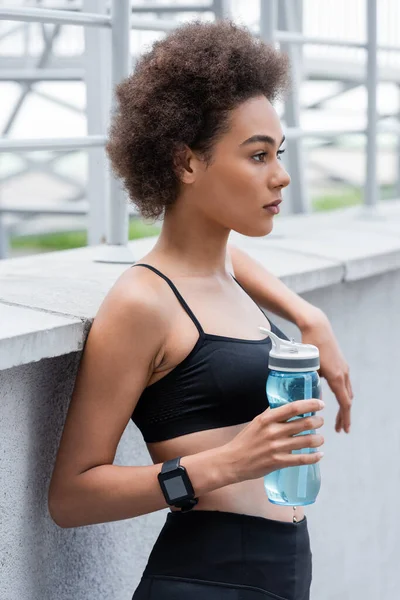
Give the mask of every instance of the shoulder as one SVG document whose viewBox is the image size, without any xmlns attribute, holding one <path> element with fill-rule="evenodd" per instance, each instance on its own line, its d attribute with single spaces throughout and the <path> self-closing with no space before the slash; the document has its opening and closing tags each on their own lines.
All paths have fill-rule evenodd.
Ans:
<svg viewBox="0 0 400 600">
<path fill-rule="evenodd" d="M 138 344 L 138 340 L 145 345 L 150 345 L 156 355 L 162 351 L 168 330 L 169 322 L 164 300 L 165 296 L 164 282 L 147 269 L 143 268 L 128 268 L 117 279 L 104 298 L 96 314 L 93 324 L 99 329 L 117 334 L 122 343 L 123 339 L 129 346 Z"/>
<path fill-rule="evenodd" d="M 121 274 L 110 289 L 107 295 L 109 299 L 127 306 L 133 304 L 142 310 L 146 310 L 159 312 L 163 305 L 163 295 L 165 284 L 161 278 L 148 269 L 143 267 L 134 268 L 130 267 Z"/>
</svg>

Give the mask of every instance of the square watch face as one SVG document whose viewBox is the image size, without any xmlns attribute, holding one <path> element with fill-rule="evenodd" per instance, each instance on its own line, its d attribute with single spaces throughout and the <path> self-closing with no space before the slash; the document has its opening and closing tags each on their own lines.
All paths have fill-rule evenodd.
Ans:
<svg viewBox="0 0 400 600">
<path fill-rule="evenodd" d="M 168 494 L 170 498 L 177 498 L 182 497 L 187 495 L 187 492 L 181 476 L 176 476 L 172 478 L 164 480 L 164 484 Z"/>
</svg>

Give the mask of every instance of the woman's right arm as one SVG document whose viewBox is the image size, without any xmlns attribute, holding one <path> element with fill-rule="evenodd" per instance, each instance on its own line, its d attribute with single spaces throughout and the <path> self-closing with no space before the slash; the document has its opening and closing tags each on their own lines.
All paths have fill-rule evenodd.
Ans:
<svg viewBox="0 0 400 600">
<path fill-rule="evenodd" d="M 162 296 L 153 285 L 147 285 L 145 274 L 135 274 L 133 279 L 123 274 L 107 295 L 99 309 L 88 335 L 81 360 L 62 435 L 48 492 L 48 508 L 53 521 L 61 527 L 68 528 L 132 518 L 140 515 L 167 508 L 157 477 L 162 465 L 138 466 L 125 466 L 113 465 L 118 444 L 142 392 L 163 355 L 164 341 L 168 326 L 168 317 L 162 304 Z M 197 496 L 225 485 L 223 453 L 217 448 L 186 457 L 190 464 L 188 470 Z"/>
</svg>

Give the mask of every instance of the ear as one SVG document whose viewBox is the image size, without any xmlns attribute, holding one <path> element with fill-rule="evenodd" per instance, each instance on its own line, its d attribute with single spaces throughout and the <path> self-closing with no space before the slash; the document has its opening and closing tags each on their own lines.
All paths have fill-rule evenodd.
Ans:
<svg viewBox="0 0 400 600">
<path fill-rule="evenodd" d="M 181 182 L 185 184 L 191 184 L 195 182 L 198 172 L 200 164 L 200 160 L 190 148 L 186 146 L 181 146 L 175 151 L 174 158 L 174 169 Z"/>
</svg>

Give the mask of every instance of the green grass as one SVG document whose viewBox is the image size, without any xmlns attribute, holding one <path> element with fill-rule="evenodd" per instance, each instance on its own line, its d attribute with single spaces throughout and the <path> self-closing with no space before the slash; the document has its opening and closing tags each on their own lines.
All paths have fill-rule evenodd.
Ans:
<svg viewBox="0 0 400 600">
<path fill-rule="evenodd" d="M 312 199 L 312 209 L 316 212 L 328 211 L 358 205 L 362 203 L 362 194 L 361 190 L 354 189 L 352 190 L 348 190 L 342 194 L 328 194 Z"/>
<path fill-rule="evenodd" d="M 32 249 L 55 250 L 61 250 L 72 249 L 82 247 L 87 245 L 87 232 L 78 230 L 80 231 L 71 231 L 50 233 L 38 235 L 28 235 L 15 237 L 11 238 L 10 243 L 11 248 L 16 249 Z M 129 240 L 137 239 L 150 236 L 157 235 L 160 230 L 160 226 L 146 224 L 139 220 L 131 220 L 129 227 Z"/>
<path fill-rule="evenodd" d="M 338 209 L 345 208 L 362 204 L 363 198 L 364 190 L 360 188 L 347 188 L 349 189 L 344 189 L 342 193 L 333 193 L 314 198 L 312 201 L 312 207 L 315 212 L 328 211 Z M 380 199 L 385 200 L 390 199 L 395 197 L 395 189 L 393 185 L 383 185 L 380 189 Z"/>
<path fill-rule="evenodd" d="M 86 231 L 69 231 L 67 232 L 60 232 L 38 235 L 32 235 L 20 236 L 11 238 L 10 243 L 12 249 L 55 250 L 64 250 L 87 246 L 87 236 Z M 363 189 L 347 188 L 340 192 L 333 193 L 315 197 L 312 201 L 312 207 L 315 212 L 328 211 L 362 204 L 363 196 Z M 153 225 L 147 224 L 138 219 L 131 219 L 129 227 L 129 240 L 138 239 L 144 237 L 156 235 L 160 232 L 161 225 Z M 383 200 L 393 198 L 395 194 L 394 187 L 386 185 L 381 187 L 380 193 Z"/>
</svg>

